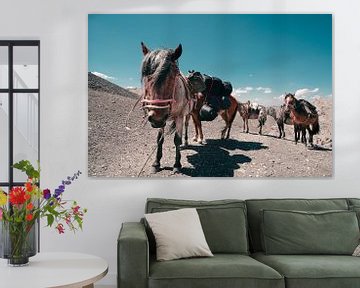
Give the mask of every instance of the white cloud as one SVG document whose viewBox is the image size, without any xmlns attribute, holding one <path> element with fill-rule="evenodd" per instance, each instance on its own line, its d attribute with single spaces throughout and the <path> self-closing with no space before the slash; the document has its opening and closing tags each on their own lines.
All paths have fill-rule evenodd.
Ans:
<svg viewBox="0 0 360 288">
<path fill-rule="evenodd" d="M 283 103 L 285 95 L 286 94 L 282 94 L 278 96 L 274 96 L 273 99 L 282 101 Z"/>
<path fill-rule="evenodd" d="M 250 91 L 254 90 L 253 89 L 253 87 L 245 87 L 245 90 Z"/>
<path fill-rule="evenodd" d="M 298 89 L 295 93 L 295 97 L 301 97 L 305 98 L 310 95 L 308 94 L 317 93 L 319 90 L 319 88 L 311 89 L 313 90 L 306 88 L 302 88 L 304 89 Z"/>
<path fill-rule="evenodd" d="M 241 94 L 245 94 L 248 93 L 248 90 L 244 88 L 238 87 L 240 88 L 235 89 L 234 92 L 235 95 L 240 96 Z"/>
<path fill-rule="evenodd" d="M 110 76 L 109 76 L 105 74 L 99 72 L 93 71 L 95 72 L 90 72 L 93 74 L 106 80 L 114 80 L 117 78 Z"/>
<path fill-rule="evenodd" d="M 260 92 L 262 92 L 266 94 L 268 94 L 272 93 L 272 92 L 271 88 L 267 87 L 260 87 L 262 86 L 256 88 L 256 90 Z"/>
</svg>

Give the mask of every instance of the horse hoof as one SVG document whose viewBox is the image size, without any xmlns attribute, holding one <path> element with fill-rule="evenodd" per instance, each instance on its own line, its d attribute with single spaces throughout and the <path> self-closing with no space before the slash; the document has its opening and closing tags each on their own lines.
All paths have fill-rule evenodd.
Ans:
<svg viewBox="0 0 360 288">
<path fill-rule="evenodd" d="M 194 142 L 198 142 L 198 140 L 195 136 L 194 138 L 192 138 L 193 143 Z"/>
<path fill-rule="evenodd" d="M 182 148 L 187 148 L 188 147 L 188 143 L 187 141 L 183 144 L 179 146 Z"/>
<path fill-rule="evenodd" d="M 181 167 L 174 167 L 173 170 L 174 175 L 175 174 L 179 174 L 181 171 Z"/>
<path fill-rule="evenodd" d="M 160 170 L 160 166 L 152 166 L 152 171 L 153 175 L 154 173 L 158 173 Z"/>
<path fill-rule="evenodd" d="M 198 142 L 199 144 L 204 145 L 207 143 L 206 140 L 202 139 L 203 140 L 199 139 Z"/>
</svg>

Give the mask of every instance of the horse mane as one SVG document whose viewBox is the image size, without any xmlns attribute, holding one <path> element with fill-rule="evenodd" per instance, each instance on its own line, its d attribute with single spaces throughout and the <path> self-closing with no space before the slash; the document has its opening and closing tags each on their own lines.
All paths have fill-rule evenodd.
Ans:
<svg viewBox="0 0 360 288">
<path fill-rule="evenodd" d="M 178 71 L 177 63 L 172 60 L 171 57 L 174 52 L 174 49 L 159 49 L 150 52 L 145 56 L 142 62 L 141 77 L 142 81 L 147 77 L 151 77 L 151 80 L 154 86 L 157 90 L 161 88 L 163 83 L 167 78 L 169 74 L 175 66 Z"/>
</svg>

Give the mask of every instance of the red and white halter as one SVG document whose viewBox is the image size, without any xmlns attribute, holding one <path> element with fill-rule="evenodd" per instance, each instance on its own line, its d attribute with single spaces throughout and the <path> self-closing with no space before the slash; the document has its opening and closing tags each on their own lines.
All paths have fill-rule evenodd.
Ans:
<svg viewBox="0 0 360 288">
<path fill-rule="evenodd" d="M 145 99 L 145 95 L 144 93 L 143 98 L 140 102 L 144 104 L 142 108 L 143 109 L 154 109 L 156 110 L 167 109 L 171 110 L 171 107 L 173 103 L 176 103 L 176 98 L 175 100 L 177 81 L 179 77 L 180 79 L 181 75 L 182 74 L 177 74 L 175 77 L 173 90 L 170 98 L 166 99 Z"/>
</svg>

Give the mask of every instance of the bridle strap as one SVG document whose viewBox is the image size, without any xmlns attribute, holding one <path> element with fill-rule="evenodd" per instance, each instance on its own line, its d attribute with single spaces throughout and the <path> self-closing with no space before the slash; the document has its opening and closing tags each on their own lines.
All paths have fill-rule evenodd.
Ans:
<svg viewBox="0 0 360 288">
<path fill-rule="evenodd" d="M 146 99 L 144 98 L 140 101 L 145 104 L 142 108 L 143 109 L 171 109 L 171 105 L 176 102 L 175 96 L 176 92 L 177 80 L 180 76 L 181 78 L 181 74 L 177 73 L 175 77 L 174 85 L 172 93 L 171 98 L 167 99 Z M 169 104 L 163 106 L 160 104 Z M 145 96 L 144 94 L 143 98 Z"/>
<path fill-rule="evenodd" d="M 151 100 L 147 99 L 145 99 L 141 100 L 142 103 L 157 104 L 166 104 L 173 101 L 173 99 L 166 99 L 162 100 L 158 99 Z"/>
</svg>

